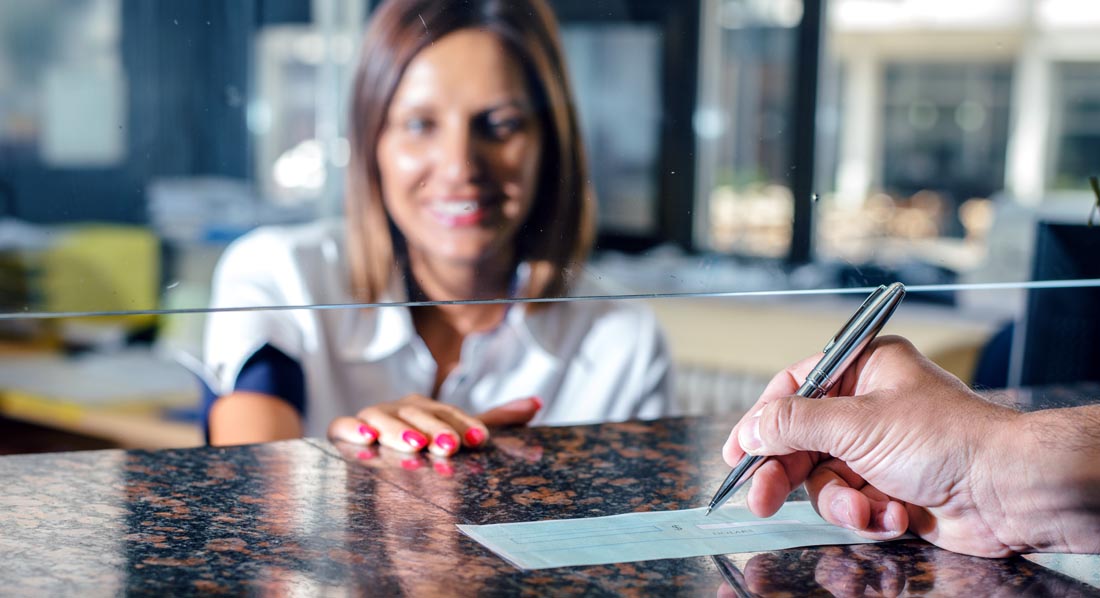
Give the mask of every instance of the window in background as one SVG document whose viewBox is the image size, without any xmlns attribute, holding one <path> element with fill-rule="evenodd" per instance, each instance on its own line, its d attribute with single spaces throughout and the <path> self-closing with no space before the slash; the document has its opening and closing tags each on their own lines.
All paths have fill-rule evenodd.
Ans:
<svg viewBox="0 0 1100 598">
<path fill-rule="evenodd" d="M 959 205 L 970 199 L 986 200 L 1003 188 L 1011 89 L 1011 66 L 1006 64 L 958 64 L 893 63 L 885 65 L 882 119 L 882 190 L 895 207 L 915 209 L 914 216 L 898 223 L 892 232 L 901 237 L 961 237 L 964 233 L 958 214 Z"/>
<path fill-rule="evenodd" d="M 700 248 L 743 255 L 782 257 L 788 253 L 792 232 L 793 202 L 790 185 L 791 137 L 789 131 L 792 101 L 796 29 L 802 17 L 802 1 L 710 0 L 704 2 L 701 77 L 701 98 L 694 125 L 699 139 L 699 207 L 696 219 L 695 242 Z"/>
<path fill-rule="evenodd" d="M 853 272 L 873 272 L 889 278 L 910 277 L 909 283 L 953 282 L 960 269 L 974 268 L 984 256 L 980 238 L 989 225 L 991 200 L 1005 188 L 1015 54 L 1022 45 L 1021 29 L 1026 13 L 1021 2 L 929 6 L 913 0 L 885 4 L 858 0 L 837 0 L 831 3 L 827 23 L 822 86 L 832 85 L 835 105 L 831 127 L 819 127 L 819 142 L 833 159 L 818 162 L 817 187 L 820 199 L 815 205 L 815 250 L 819 261 L 840 263 Z"/>
<path fill-rule="evenodd" d="M 1056 88 L 1059 92 L 1059 109 L 1060 121 L 1057 126 L 1056 157 L 1052 187 L 1056 189 L 1086 189 L 1088 177 L 1100 175 L 1100 63 L 1065 63 L 1057 66 Z"/>
<path fill-rule="evenodd" d="M 97 168 L 113 166 L 125 159 L 127 122 L 126 82 L 120 63 L 120 0 L 91 0 L 65 1 L 52 0 L 32 3 L 0 3 L 0 90 L 0 151 L 38 161 L 51 168 Z"/>
<path fill-rule="evenodd" d="M 1100 6 L 1088 0 L 983 0 L 974 2 L 834 0 L 828 4 L 821 88 L 836 87 L 837 111 L 830 115 L 826 92 L 818 113 L 819 148 L 835 147 L 835 160 L 819 159 L 816 177 L 819 200 L 815 205 L 815 247 L 817 259 L 853 271 L 878 269 L 883 276 L 913 275 L 909 282 L 1010 281 L 1026 280 L 1032 212 L 1087 210 L 1086 177 L 1096 166 L 1087 162 L 1100 150 L 1100 71 L 1095 66 L 1100 60 Z"/>
<path fill-rule="evenodd" d="M 255 50 L 257 92 L 249 111 L 249 128 L 256 141 L 255 172 L 260 193 L 267 201 L 287 205 L 312 204 L 320 215 L 335 216 L 342 211 L 343 170 L 347 165 L 349 153 L 345 131 L 348 95 L 354 70 L 357 45 L 364 21 L 363 2 L 356 0 L 324 0 L 313 3 L 312 21 L 306 24 L 288 24 L 263 28 L 256 36 Z"/>
<path fill-rule="evenodd" d="M 696 98 L 699 41 L 700 3 L 657 0 L 549 0 L 561 24 L 562 40 L 588 155 L 589 169 L 599 202 L 597 252 L 618 251 L 641 253 L 661 244 L 690 247 L 695 176 L 696 139 L 691 127 Z"/>
<path fill-rule="evenodd" d="M 651 236 L 658 230 L 656 202 L 658 186 L 661 115 L 661 31 L 657 25 L 650 23 L 612 23 L 599 25 L 588 23 L 562 26 L 563 44 L 573 83 L 590 172 L 598 199 L 600 228 L 603 232 L 622 235 Z"/>
</svg>

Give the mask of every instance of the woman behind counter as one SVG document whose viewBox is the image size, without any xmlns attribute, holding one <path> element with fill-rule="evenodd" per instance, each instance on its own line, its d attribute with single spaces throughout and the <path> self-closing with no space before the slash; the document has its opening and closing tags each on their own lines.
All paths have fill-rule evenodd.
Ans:
<svg viewBox="0 0 1100 598">
<path fill-rule="evenodd" d="M 349 129 L 351 150 L 344 230 L 331 224 L 259 229 L 229 247 L 215 273 L 212 306 L 227 307 L 564 296 L 568 291 L 596 292 L 580 273 L 590 246 L 594 208 L 554 16 L 542 0 L 481 0 L 461 3 L 430 0 L 388 0 L 378 9 L 365 35 L 354 83 Z M 670 413 L 669 360 L 655 317 L 639 305 L 626 302 L 588 301 L 566 303 L 455 305 L 361 309 L 217 312 L 208 317 L 204 358 L 213 378 L 207 403 L 209 440 L 214 444 L 237 444 L 325 434 L 332 438 L 445 455 L 486 442 L 489 425 L 527 423 L 556 424 L 658 417 Z"/>
</svg>

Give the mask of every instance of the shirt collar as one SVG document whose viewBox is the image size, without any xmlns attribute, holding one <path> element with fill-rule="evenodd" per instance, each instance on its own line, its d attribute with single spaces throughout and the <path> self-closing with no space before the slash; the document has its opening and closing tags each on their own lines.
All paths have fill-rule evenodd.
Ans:
<svg viewBox="0 0 1100 598">
<path fill-rule="evenodd" d="M 341 344 L 343 357 L 349 360 L 379 361 L 395 353 L 411 342 L 415 332 L 409 308 L 399 305 L 369 308 L 369 313 L 362 309 L 341 310 L 343 315 L 338 334 L 343 337 Z M 407 301 L 407 292 L 402 278 L 393 275 L 386 290 L 376 302 L 382 304 L 399 303 Z"/>
<path fill-rule="evenodd" d="M 391 356 L 412 342 L 416 334 L 409 307 L 395 305 L 369 309 L 374 314 L 367 314 L 361 309 L 340 310 L 342 317 L 338 333 L 342 338 L 340 344 L 345 360 L 376 362 Z M 526 349 L 540 353 L 556 364 L 559 360 L 539 339 L 531 325 L 527 307 L 531 304 L 516 303 L 510 305 L 501 326 L 509 326 Z M 399 303 L 407 301 L 408 295 L 404 279 L 394 275 L 378 303 Z M 523 263 L 518 266 L 509 290 L 511 297 L 515 298 L 521 289 L 527 288 L 531 270 L 529 263 Z"/>
</svg>

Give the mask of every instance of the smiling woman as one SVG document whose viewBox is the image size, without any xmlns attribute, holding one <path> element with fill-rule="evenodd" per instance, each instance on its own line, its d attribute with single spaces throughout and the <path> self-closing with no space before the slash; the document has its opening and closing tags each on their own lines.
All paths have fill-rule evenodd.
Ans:
<svg viewBox="0 0 1100 598">
<path fill-rule="evenodd" d="M 352 154 L 346 205 L 351 243 L 362 247 L 350 257 L 356 295 L 367 302 L 386 290 L 396 259 L 405 248 L 401 223 L 391 211 L 398 200 L 389 194 L 408 195 L 408 189 L 396 189 L 405 176 L 444 175 L 466 179 L 464 192 L 511 193 L 513 201 L 498 198 L 505 208 L 520 210 L 529 202 L 530 214 L 513 214 L 514 226 L 500 230 L 499 237 L 515 236 L 513 261 L 530 263 L 532 275 L 523 295 L 535 297 L 561 295 L 567 286 L 566 268 L 585 259 L 593 235 L 595 209 L 578 132 L 579 126 L 561 52 L 557 22 L 544 2 L 507 2 L 441 3 L 426 0 L 384 3 L 372 21 L 365 36 L 353 90 L 350 136 Z M 420 198 L 439 192 L 440 183 L 421 178 L 413 182 Z M 392 217 L 398 226 L 395 236 L 389 221 Z M 456 298 L 481 298 L 465 293 Z"/>
<path fill-rule="evenodd" d="M 483 31 L 465 30 L 451 34 L 421 53 L 411 62 L 391 102 L 388 119 L 377 144 L 385 209 L 405 236 L 408 254 L 418 285 L 433 297 L 459 299 L 505 296 L 514 265 L 513 239 L 531 211 L 538 181 L 541 152 L 541 123 L 534 117 L 521 66 L 495 35 Z M 487 288 L 469 287 L 487 283 Z"/>
<path fill-rule="evenodd" d="M 215 274 L 213 307 L 560 297 L 571 290 L 602 295 L 595 282 L 578 273 L 590 247 L 594 206 L 553 14 L 542 0 L 481 0 L 456 4 L 424 0 L 388 0 L 378 10 L 365 36 L 352 92 L 345 224 L 261 229 L 239 240 L 226 252 Z M 654 316 L 639 304 L 588 301 L 528 304 L 473 304 L 334 310 L 216 312 L 208 318 L 204 357 L 210 372 L 209 437 L 214 444 L 256 442 L 308 434 L 411 451 L 426 449 L 439 456 L 486 443 L 491 425 L 536 423 L 555 424 L 656 417 L 670 414 L 669 358 Z"/>
</svg>

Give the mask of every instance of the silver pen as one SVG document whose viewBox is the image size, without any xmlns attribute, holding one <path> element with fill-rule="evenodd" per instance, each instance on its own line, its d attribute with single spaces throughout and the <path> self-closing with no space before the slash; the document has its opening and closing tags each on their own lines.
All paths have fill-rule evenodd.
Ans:
<svg viewBox="0 0 1100 598">
<path fill-rule="evenodd" d="M 826 394 L 835 383 L 877 335 L 905 296 L 905 287 L 900 282 L 878 287 L 863 303 L 853 316 L 827 344 L 823 350 L 823 356 L 811 371 L 797 392 L 798 396 L 817 399 Z M 706 515 L 726 502 L 744 483 L 748 481 L 756 470 L 768 457 L 745 455 L 736 467 L 732 469 L 710 502 Z"/>
</svg>

